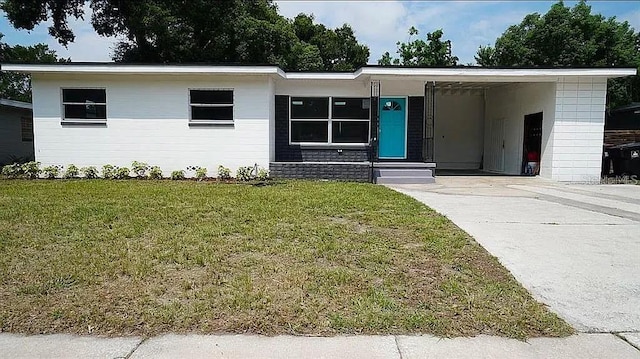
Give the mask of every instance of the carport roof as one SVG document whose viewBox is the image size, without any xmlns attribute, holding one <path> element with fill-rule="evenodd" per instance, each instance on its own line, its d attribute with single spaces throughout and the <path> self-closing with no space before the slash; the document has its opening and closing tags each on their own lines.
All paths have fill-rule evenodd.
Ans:
<svg viewBox="0 0 640 359">
<path fill-rule="evenodd" d="M 38 74 L 68 74 L 72 73 L 97 74 L 105 74 L 194 75 L 261 75 L 272 76 L 281 80 L 374 80 L 407 79 L 423 81 L 476 82 L 552 82 L 557 81 L 559 77 L 600 77 L 609 78 L 629 76 L 635 75 L 637 70 L 633 68 L 497 68 L 475 67 L 448 67 L 444 68 L 426 67 L 406 67 L 364 66 L 353 72 L 287 72 L 274 65 L 172 64 L 132 64 L 110 63 L 61 63 L 59 64 L 4 64 L 0 65 L 0 70 Z"/>
</svg>

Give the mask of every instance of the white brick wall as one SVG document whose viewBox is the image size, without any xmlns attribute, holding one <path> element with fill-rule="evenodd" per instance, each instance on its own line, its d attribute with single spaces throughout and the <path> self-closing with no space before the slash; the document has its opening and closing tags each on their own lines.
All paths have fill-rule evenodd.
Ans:
<svg viewBox="0 0 640 359">
<path fill-rule="evenodd" d="M 204 76 L 196 77 L 183 75 L 151 76 L 130 76 L 122 75 L 100 76 L 83 75 L 77 76 L 35 75 L 33 79 L 35 150 L 36 159 L 45 166 L 74 164 L 78 166 L 101 166 L 108 163 L 113 165 L 130 167 L 132 161 L 137 160 L 160 166 L 166 176 L 173 170 L 183 169 L 191 165 L 208 167 L 210 175 L 216 174 L 217 165 L 225 165 L 235 171 L 236 167 L 256 164 L 268 168 L 272 142 L 269 130 L 269 117 L 272 112 L 274 85 L 268 77 L 250 76 Z M 107 126 L 61 125 L 60 87 L 105 87 L 107 92 Z M 188 88 L 234 88 L 234 126 L 189 126 L 189 113 Z"/>
<path fill-rule="evenodd" d="M 581 77 L 577 78 L 560 78 L 556 88 L 556 114 L 553 129 L 554 135 L 552 141 L 553 150 L 552 169 L 552 178 L 556 180 L 577 182 L 598 181 L 600 177 L 601 169 L 606 93 L 606 79 L 602 78 Z"/>
</svg>

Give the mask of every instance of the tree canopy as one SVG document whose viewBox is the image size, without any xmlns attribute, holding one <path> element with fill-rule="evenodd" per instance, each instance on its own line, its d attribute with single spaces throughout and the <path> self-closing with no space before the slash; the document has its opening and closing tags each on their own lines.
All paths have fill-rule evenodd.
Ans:
<svg viewBox="0 0 640 359">
<path fill-rule="evenodd" d="M 17 62 L 24 63 L 46 63 L 65 62 L 69 59 L 58 58 L 54 51 L 50 49 L 47 44 L 38 44 L 31 46 L 26 46 L 16 45 L 12 47 L 2 41 L 4 35 L 0 33 L 0 62 L 7 63 Z M 30 77 L 26 74 L 3 72 L 0 75 L 0 98 L 10 99 L 27 102 L 31 102 L 31 94 Z"/>
<path fill-rule="evenodd" d="M 364 45 L 359 44 L 351 27 L 347 25 L 334 29 L 328 29 L 323 25 L 314 23 L 314 17 L 301 14 L 292 21 L 278 14 L 277 7 L 269 0 L 229 0 L 225 1 L 209 0 L 141 0 L 135 1 L 107 0 L 6 0 L 1 5 L 11 23 L 17 28 L 30 30 L 44 21 L 52 20 L 48 33 L 64 45 L 73 41 L 75 36 L 69 26 L 69 19 L 84 17 L 87 2 L 92 10 L 91 22 L 96 32 L 103 36 L 118 36 L 124 39 L 114 49 L 113 60 L 120 62 L 181 63 L 186 62 L 235 63 L 266 63 L 278 65 L 288 70 L 352 70 L 363 65 L 368 61 L 369 49 Z"/>
<path fill-rule="evenodd" d="M 592 14 L 590 6 L 582 0 L 572 8 L 566 6 L 560 1 L 552 5 L 544 16 L 537 13 L 527 15 L 520 24 L 509 27 L 496 41 L 494 46 L 481 46 L 474 57 L 480 66 L 515 66 L 532 67 L 539 66 L 562 67 L 640 67 L 640 35 L 626 22 L 620 22 L 615 17 L 607 18 L 599 14 Z M 640 101 L 640 77 L 636 76 L 630 78 L 610 80 L 608 88 L 609 106 L 613 108 L 634 101 Z"/>
<path fill-rule="evenodd" d="M 443 33 L 443 29 L 438 29 L 431 33 L 427 33 L 426 37 L 426 41 L 419 38 L 414 39 L 406 43 L 398 41 L 396 44 L 398 48 L 396 52 L 400 58 L 392 58 L 389 52 L 385 52 L 378 61 L 378 64 L 383 65 L 423 66 L 455 66 L 458 62 L 458 57 L 451 55 L 451 41 L 442 41 Z M 419 35 L 419 31 L 415 27 L 411 27 L 408 32 L 410 37 Z"/>
</svg>

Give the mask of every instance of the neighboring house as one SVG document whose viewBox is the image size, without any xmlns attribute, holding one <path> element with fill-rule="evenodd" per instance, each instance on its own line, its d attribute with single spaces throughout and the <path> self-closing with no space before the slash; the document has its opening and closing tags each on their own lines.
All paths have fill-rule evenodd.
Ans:
<svg viewBox="0 0 640 359">
<path fill-rule="evenodd" d="M 207 167 L 213 173 L 219 164 L 232 168 L 256 164 L 271 170 L 273 176 L 342 179 L 385 182 L 431 182 L 431 169 L 481 170 L 503 174 L 522 174 L 528 151 L 535 151 L 540 158 L 540 176 L 562 181 L 592 181 L 600 178 L 607 78 L 635 75 L 636 69 L 508 69 L 461 67 L 453 68 L 413 68 L 366 66 L 354 72 L 333 73 L 285 72 L 276 66 L 135 65 L 94 63 L 69 63 L 47 65 L 5 64 L 1 69 L 32 74 L 36 159 L 46 165 L 73 163 L 78 166 L 111 164 L 128 167 L 134 159 L 161 166 L 165 173 L 193 165 Z"/>
<path fill-rule="evenodd" d="M 22 162 L 34 159 L 34 134 L 33 129 L 32 106 L 30 103 L 23 102 L 5 99 L 0 99 L 0 165 L 12 163 L 17 161 Z"/>
<path fill-rule="evenodd" d="M 630 143 L 640 142 L 640 102 L 635 102 L 628 105 L 616 108 L 617 109 L 610 110 L 606 117 L 604 143 L 605 147 L 610 147 L 623 144 Z"/>
</svg>

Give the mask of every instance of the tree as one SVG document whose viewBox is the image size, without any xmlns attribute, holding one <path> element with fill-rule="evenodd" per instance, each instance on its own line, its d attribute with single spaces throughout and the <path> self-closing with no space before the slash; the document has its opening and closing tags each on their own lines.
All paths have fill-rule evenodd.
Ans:
<svg viewBox="0 0 640 359">
<path fill-rule="evenodd" d="M 0 5 L 15 28 L 29 29 L 46 20 L 53 21 L 48 32 L 64 46 L 74 40 L 74 35 L 68 25 L 68 19 L 82 17 L 85 13 L 85 4 L 89 3 L 92 10 L 92 25 L 98 34 L 104 36 L 119 36 L 125 39 L 116 45 L 113 55 L 114 61 L 123 62 L 179 63 L 186 62 L 237 63 L 264 63 L 275 64 L 290 70 L 352 70 L 367 63 L 369 54 L 368 47 L 358 44 L 351 28 L 347 24 L 333 31 L 313 22 L 313 16 L 299 15 L 293 22 L 278 14 L 277 7 L 269 0 L 139 0 L 135 1 L 113 0 L 6 0 Z M 297 36 L 298 29 L 306 36 L 302 39 Z"/>
<path fill-rule="evenodd" d="M 47 44 L 38 44 L 31 46 L 26 46 L 17 45 L 12 47 L 2 41 L 4 35 L 0 33 L 0 62 L 5 63 L 46 63 L 65 62 L 70 60 L 62 58 L 58 58 L 54 51 L 48 48 Z M 0 98 L 9 99 L 27 102 L 31 102 L 31 92 L 30 77 L 26 74 L 2 72 L 0 75 Z"/>
<path fill-rule="evenodd" d="M 431 33 L 427 33 L 426 41 L 418 38 L 407 43 L 396 42 L 398 48 L 396 52 L 400 58 L 392 58 L 389 52 L 385 52 L 378 61 L 379 65 L 428 66 L 456 66 L 459 58 L 451 54 L 451 41 L 442 41 L 443 32 L 441 28 Z M 411 27 L 408 32 L 410 36 L 419 35 L 418 31 L 415 27 Z"/>
<path fill-rule="evenodd" d="M 615 17 L 607 18 L 599 14 L 591 14 L 591 7 L 582 0 L 572 8 L 566 7 L 561 1 L 552 5 L 549 11 L 544 16 L 537 13 L 527 15 L 520 24 L 509 27 L 496 41 L 494 46 L 480 46 L 475 58 L 480 66 L 510 66 L 533 67 L 541 66 L 564 67 L 640 67 L 640 35 L 626 22 L 618 22 Z M 610 109 L 633 101 L 640 101 L 640 78 L 636 76 L 631 78 L 609 80 L 608 100 Z"/>
<path fill-rule="evenodd" d="M 316 48 L 321 57 L 321 65 L 314 68 L 309 68 L 309 70 L 342 71 L 352 71 L 366 64 L 369 57 L 369 50 L 367 46 L 359 44 L 351 27 L 346 24 L 334 30 L 328 29 L 323 25 L 314 23 L 314 18 L 312 15 L 300 14 L 293 20 L 293 25 L 295 33 L 298 39 L 307 46 Z"/>
</svg>

